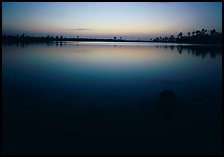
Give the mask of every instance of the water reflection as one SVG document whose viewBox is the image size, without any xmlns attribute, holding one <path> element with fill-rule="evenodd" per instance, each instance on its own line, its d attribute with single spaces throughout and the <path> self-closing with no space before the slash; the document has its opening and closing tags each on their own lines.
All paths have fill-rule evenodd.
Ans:
<svg viewBox="0 0 224 157">
<path fill-rule="evenodd" d="M 172 50 L 176 49 L 179 54 L 185 53 L 187 52 L 189 54 L 197 57 L 201 57 L 202 59 L 206 58 L 207 55 L 210 55 L 211 58 L 215 58 L 217 55 L 220 56 L 222 52 L 222 46 L 218 46 L 200 45 L 163 45 L 163 44 L 161 45 L 157 44 L 156 46 L 152 45 L 147 45 L 147 43 L 144 43 L 146 47 L 147 46 L 152 46 L 158 48 L 163 48 L 167 49 L 168 48 Z M 70 44 L 72 42 L 46 42 L 45 44 L 49 47 L 58 46 L 62 47 Z M 17 47 L 21 47 L 24 48 L 31 44 L 32 46 L 32 43 L 16 43 Z M 122 46 L 122 43 L 118 44 L 114 43 L 113 46 L 115 49 L 117 46 L 120 47 Z M 74 42 L 76 46 L 77 47 L 81 45 L 78 43 L 81 43 L 82 46 L 84 42 L 78 42 Z M 3 47 L 13 45 L 11 44 L 3 44 Z M 40 44 L 38 45 L 43 45 L 43 43 L 39 43 Z M 86 46 L 88 45 L 88 41 L 87 44 L 84 44 Z M 34 43 L 34 44 L 38 44 L 38 43 Z M 132 44 L 130 43 L 129 43 L 130 45 Z"/>
<path fill-rule="evenodd" d="M 108 153 L 145 153 L 149 154 L 170 153 L 220 153 L 221 140 L 221 97 L 222 61 L 220 48 L 208 47 L 168 45 L 127 44 L 77 42 L 65 43 L 60 43 L 34 44 L 21 46 L 3 46 L 2 56 L 3 114 L 4 125 L 3 136 L 4 152 L 13 153 L 22 153 L 26 152 L 37 153 L 65 153 L 69 154 L 84 153 L 98 153 L 104 151 Z M 175 102 L 175 104 L 170 104 L 166 101 Z"/>
<path fill-rule="evenodd" d="M 161 48 L 166 48 L 164 49 L 170 48 L 172 50 L 176 49 L 180 55 L 181 53 L 182 55 L 183 51 L 184 51 L 188 53 L 190 55 L 196 56 L 197 57 L 201 57 L 202 59 L 207 58 L 205 57 L 209 54 L 211 58 L 215 58 L 217 56 L 221 56 L 222 52 L 222 46 L 204 46 L 206 45 L 202 46 L 198 45 L 187 46 L 183 46 L 179 45 L 180 46 L 156 46 L 154 47 Z"/>
<path fill-rule="evenodd" d="M 103 89 L 116 89 L 120 91 L 134 90 L 144 92 L 148 91 L 152 93 L 160 92 L 165 88 L 177 89 L 183 92 L 187 87 L 205 88 L 207 84 L 213 84 L 213 87 L 218 87 L 221 76 L 221 50 L 218 48 L 191 46 L 155 46 L 139 45 L 141 46 L 125 45 L 114 48 L 114 44 L 110 45 L 101 45 L 78 42 L 76 43 L 62 43 L 60 47 L 55 46 L 56 43 L 48 46 L 42 45 L 30 45 L 25 48 L 7 47 L 3 47 L 3 73 L 6 80 L 12 80 L 12 85 L 20 79 L 15 80 L 11 76 L 16 76 L 20 78 L 21 83 L 28 81 L 33 84 L 38 80 L 40 87 L 45 87 L 41 84 L 46 84 L 46 89 L 50 85 L 64 89 L 82 85 L 82 90 L 88 90 L 89 85 L 97 92 L 97 86 Z M 200 56 L 204 56 L 203 60 L 196 59 Z M 205 57 L 209 52 L 213 55 Z M 180 49 L 182 53 L 179 53 Z"/>
</svg>

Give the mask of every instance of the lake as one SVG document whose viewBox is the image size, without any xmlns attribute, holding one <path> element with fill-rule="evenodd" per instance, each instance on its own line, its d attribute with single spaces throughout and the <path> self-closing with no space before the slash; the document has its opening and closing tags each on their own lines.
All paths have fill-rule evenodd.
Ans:
<svg viewBox="0 0 224 157">
<path fill-rule="evenodd" d="M 154 43 L 104 42 L 67 42 L 63 43 L 40 44 L 18 45 L 2 45 L 2 76 L 3 150 L 3 154 L 221 154 L 221 116 L 222 94 L 222 46 L 213 46 L 182 44 Z M 170 90 L 174 92 L 178 108 L 174 111 L 161 112 L 156 105 L 158 97 L 165 90 Z"/>
</svg>

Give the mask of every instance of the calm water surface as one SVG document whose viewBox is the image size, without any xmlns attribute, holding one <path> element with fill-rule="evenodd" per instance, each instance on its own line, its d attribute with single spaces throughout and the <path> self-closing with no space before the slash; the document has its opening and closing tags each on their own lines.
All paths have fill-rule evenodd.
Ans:
<svg viewBox="0 0 224 157">
<path fill-rule="evenodd" d="M 59 44 L 43 44 L 3 46 L 2 53 L 3 119 L 3 153 L 8 154 L 91 154 L 95 153 L 124 154 L 200 154 L 221 154 L 221 135 L 222 65 L 222 52 L 221 47 L 213 47 L 200 45 L 153 43 L 73 42 Z M 173 90 L 179 106 L 178 110 L 168 115 L 156 110 L 155 103 L 161 92 L 166 89 Z"/>
</svg>

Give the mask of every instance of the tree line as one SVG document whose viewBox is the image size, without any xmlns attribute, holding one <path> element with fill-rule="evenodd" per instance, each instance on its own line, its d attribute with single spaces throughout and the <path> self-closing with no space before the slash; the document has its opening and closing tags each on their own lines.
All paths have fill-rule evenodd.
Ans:
<svg viewBox="0 0 224 157">
<path fill-rule="evenodd" d="M 181 32 L 175 37 L 176 36 L 172 35 L 169 37 L 157 37 L 151 41 L 156 42 L 167 42 L 180 43 L 184 43 L 201 44 L 222 44 L 222 33 L 217 32 L 215 29 L 210 30 L 209 35 L 207 30 L 203 28 L 200 32 L 200 30 L 192 31 L 194 32 L 189 32 L 185 35 Z"/>
<path fill-rule="evenodd" d="M 204 29 L 200 30 L 202 31 L 198 30 L 192 32 L 188 32 L 187 35 L 183 35 L 181 31 L 176 37 L 172 35 L 168 37 L 156 37 L 155 39 L 149 40 L 125 40 L 121 38 L 123 37 L 118 38 L 114 37 L 110 39 L 106 39 L 88 38 L 80 38 L 79 36 L 71 38 L 67 38 L 62 36 L 58 36 L 54 37 L 49 35 L 44 37 L 37 37 L 26 35 L 24 33 L 21 35 L 5 35 L 5 33 L 2 37 L 2 43 L 5 44 L 9 44 L 24 43 L 22 44 L 34 43 L 38 42 L 43 43 L 55 42 L 72 41 L 104 41 L 111 42 L 109 41 L 116 42 L 161 42 L 182 43 L 203 44 L 222 44 L 222 33 L 217 32 L 214 28 L 209 33 L 208 35 L 208 31 Z"/>
<path fill-rule="evenodd" d="M 56 37 L 48 35 L 48 36 L 39 37 L 29 36 L 24 33 L 21 35 L 5 35 L 5 33 L 2 37 L 2 43 L 5 44 L 26 43 L 34 43 L 40 42 L 38 43 L 55 42 L 72 41 L 124 41 L 121 36 L 118 40 L 116 37 L 114 37 L 110 39 L 106 39 L 88 38 L 80 38 L 79 36 L 71 38 L 69 38 L 61 36 L 56 36 Z M 127 41 L 131 41 L 129 40 L 124 40 Z"/>
</svg>

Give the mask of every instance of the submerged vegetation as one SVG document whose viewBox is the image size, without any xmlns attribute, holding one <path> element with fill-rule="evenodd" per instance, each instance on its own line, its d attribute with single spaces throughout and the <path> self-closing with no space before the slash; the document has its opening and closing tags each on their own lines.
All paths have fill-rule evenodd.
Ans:
<svg viewBox="0 0 224 157">
<path fill-rule="evenodd" d="M 38 43 L 48 43 L 53 42 L 74 41 L 95 41 L 116 42 L 160 42 L 179 43 L 200 44 L 222 44 L 222 33 L 216 32 L 216 29 L 211 29 L 210 34 L 206 34 L 207 30 L 204 29 L 200 30 L 202 31 L 198 30 L 192 32 L 188 32 L 186 36 L 181 32 L 176 36 L 172 35 L 169 37 L 156 37 L 155 39 L 147 40 L 130 40 L 122 39 L 122 37 L 116 38 L 118 37 L 114 37 L 110 39 L 106 39 L 88 38 L 80 38 L 79 36 L 71 38 L 64 37 L 62 36 L 58 36 L 54 37 L 49 35 L 44 37 L 36 37 L 23 34 L 14 36 L 15 35 L 5 35 L 5 33 L 2 37 L 2 41 L 3 45 L 14 44 L 23 43 L 21 44 Z"/>
</svg>

